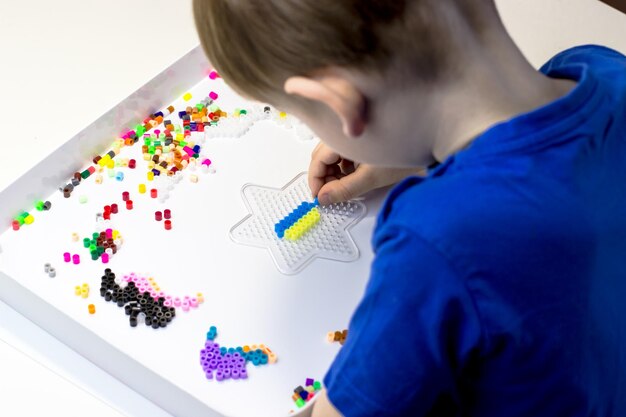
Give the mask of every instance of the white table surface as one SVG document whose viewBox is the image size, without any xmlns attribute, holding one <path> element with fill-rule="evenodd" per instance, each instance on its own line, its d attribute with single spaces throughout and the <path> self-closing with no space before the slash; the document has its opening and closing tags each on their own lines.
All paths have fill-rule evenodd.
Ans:
<svg viewBox="0 0 626 417">
<path fill-rule="evenodd" d="M 0 190 L 11 183 L 72 136 L 119 102 L 196 45 L 197 41 L 189 1 L 166 2 L 162 0 L 115 0 L 99 3 L 74 0 L 15 2 L 0 0 L 0 111 L 5 127 L 0 143 L 4 151 L 0 157 Z M 165 413 L 73 352 L 4 304 L 0 302 L 0 414 L 13 417 L 30 416 L 45 413 L 49 416 L 137 416 L 166 417 Z M 498 4 L 507 26 L 533 65 L 539 66 L 555 53 L 570 46 L 583 43 L 601 43 L 626 53 L 626 16 L 595 0 L 499 0 Z M 67 107 L 73 110 L 72 120 L 59 116 Z"/>
</svg>

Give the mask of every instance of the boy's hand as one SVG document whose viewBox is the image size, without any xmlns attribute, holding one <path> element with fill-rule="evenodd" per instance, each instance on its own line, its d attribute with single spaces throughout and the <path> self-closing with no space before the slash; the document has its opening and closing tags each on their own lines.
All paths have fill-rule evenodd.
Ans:
<svg viewBox="0 0 626 417">
<path fill-rule="evenodd" d="M 326 205 L 349 200 L 362 195 L 369 191 L 396 183 L 410 175 L 424 174 L 425 170 L 421 168 L 390 168 L 378 167 L 365 164 L 358 164 L 344 158 L 322 143 L 313 150 L 308 176 L 309 183 L 313 196 L 318 198 L 321 205 Z"/>
</svg>

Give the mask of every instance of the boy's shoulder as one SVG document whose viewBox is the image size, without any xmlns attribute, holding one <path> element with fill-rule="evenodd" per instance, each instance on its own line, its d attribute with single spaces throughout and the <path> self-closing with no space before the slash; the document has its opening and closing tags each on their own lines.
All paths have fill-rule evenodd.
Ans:
<svg viewBox="0 0 626 417">
<path fill-rule="evenodd" d="M 537 227 L 567 227 L 566 221 L 580 222 L 582 215 L 571 184 L 576 181 L 579 168 L 571 161 L 588 159 L 590 154 L 580 147 L 581 138 L 588 137 L 597 142 L 599 147 L 607 146 L 606 136 L 610 126 L 626 133 L 626 57 L 615 50 L 595 45 L 585 45 L 569 49 L 558 54 L 544 65 L 540 70 L 552 77 L 564 77 L 577 80 L 579 84 L 569 95 L 538 109 L 493 126 L 480 136 L 466 149 L 450 157 L 425 177 L 412 177 L 395 186 L 379 215 L 377 231 L 373 243 L 391 225 L 403 227 L 416 233 L 428 240 L 445 245 L 489 235 L 502 235 L 503 228 L 508 236 L 534 233 Z M 615 121 L 615 112 L 623 112 L 620 127 Z"/>
</svg>

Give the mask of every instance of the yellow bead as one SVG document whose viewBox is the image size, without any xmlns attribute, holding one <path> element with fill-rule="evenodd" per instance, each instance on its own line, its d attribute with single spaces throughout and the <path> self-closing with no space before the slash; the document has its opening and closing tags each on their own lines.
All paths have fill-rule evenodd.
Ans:
<svg viewBox="0 0 626 417">
<path fill-rule="evenodd" d="M 24 223 L 28 225 L 32 224 L 33 223 L 35 219 L 34 216 L 29 214 L 24 220 Z"/>
<path fill-rule="evenodd" d="M 154 177 L 154 173 L 150 171 L 150 172 L 147 173 L 147 180 L 149 181 L 153 181 Z"/>
<path fill-rule="evenodd" d="M 184 101 L 188 101 L 192 99 L 192 95 L 191 93 L 187 93 L 183 95 L 183 97 Z"/>
<path fill-rule="evenodd" d="M 140 194 L 144 194 L 146 191 L 146 185 L 144 184 L 139 184 L 138 189 L 138 190 Z"/>
<path fill-rule="evenodd" d="M 80 286 L 75 286 L 75 294 L 76 296 L 80 296 L 82 292 L 82 290 Z"/>
</svg>

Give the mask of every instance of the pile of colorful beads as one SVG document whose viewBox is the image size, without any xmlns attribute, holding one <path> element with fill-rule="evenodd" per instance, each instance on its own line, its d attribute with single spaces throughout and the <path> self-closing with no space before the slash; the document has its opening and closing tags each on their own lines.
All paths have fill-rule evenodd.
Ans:
<svg viewBox="0 0 626 417">
<path fill-rule="evenodd" d="M 292 397 L 297 407 L 300 408 L 304 406 L 308 402 L 313 399 L 316 394 L 321 390 L 322 386 L 321 381 L 316 381 L 311 378 L 307 378 L 305 382 L 305 386 L 299 386 L 294 389 L 294 393 Z"/>
<path fill-rule="evenodd" d="M 327 336 L 327 340 L 329 343 L 338 342 L 342 345 L 344 345 L 348 332 L 347 328 L 346 330 L 340 331 L 334 331 L 328 332 Z"/>
<path fill-rule="evenodd" d="M 109 228 L 101 232 L 94 232 L 91 238 L 83 238 L 83 246 L 89 250 L 92 260 L 96 260 L 101 259 L 104 264 L 108 263 L 111 257 L 116 254 L 123 242 L 121 235 L 118 231 Z"/>
<path fill-rule="evenodd" d="M 275 363 L 277 359 L 276 355 L 265 345 L 240 346 L 236 348 L 230 348 L 222 347 L 213 341 L 217 335 L 217 330 L 215 326 L 211 326 L 210 330 L 207 333 L 207 338 L 203 349 L 200 350 L 200 363 L 207 379 L 215 379 L 218 381 L 229 379 L 248 379 L 248 374 L 246 368 L 247 363 L 250 362 L 255 366 L 265 365 L 269 363 Z"/>
<path fill-rule="evenodd" d="M 167 326 L 176 316 L 176 311 L 174 307 L 164 306 L 165 298 L 161 297 L 155 300 L 148 291 L 141 292 L 136 286 L 134 282 L 130 282 L 122 288 L 122 280 L 117 281 L 115 274 L 108 267 L 104 272 L 101 280 L 100 295 L 108 302 L 112 302 L 116 303 L 118 307 L 124 307 L 126 315 L 129 315 L 129 323 L 131 327 L 136 327 L 140 321 L 144 321 L 146 326 L 150 326 L 154 329 L 163 328 Z"/>
<path fill-rule="evenodd" d="M 195 297 L 186 296 L 182 297 L 176 297 L 164 293 L 152 277 L 147 278 L 140 276 L 135 273 L 131 273 L 123 276 L 123 281 L 136 287 L 139 292 L 144 294 L 147 293 L 155 300 L 164 299 L 163 306 L 166 307 L 179 307 L 186 312 L 190 310 L 190 308 L 196 308 L 205 301 L 202 293 L 198 293 Z"/>
</svg>

